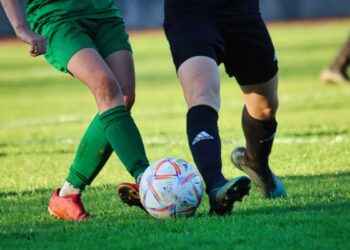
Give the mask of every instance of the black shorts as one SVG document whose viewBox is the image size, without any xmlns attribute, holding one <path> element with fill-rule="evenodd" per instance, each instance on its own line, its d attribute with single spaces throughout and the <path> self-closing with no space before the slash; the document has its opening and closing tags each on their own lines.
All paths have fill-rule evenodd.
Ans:
<svg viewBox="0 0 350 250">
<path fill-rule="evenodd" d="M 231 77 L 234 76 L 240 85 L 246 85 L 263 83 L 275 76 L 278 70 L 278 65 L 274 47 L 265 24 L 260 14 L 259 7 L 259 0 L 165 0 L 165 12 L 164 29 L 168 40 L 170 44 L 173 60 L 177 70 L 187 59 L 197 56 L 206 56 L 212 58 L 219 64 L 224 63 L 227 74 Z"/>
</svg>

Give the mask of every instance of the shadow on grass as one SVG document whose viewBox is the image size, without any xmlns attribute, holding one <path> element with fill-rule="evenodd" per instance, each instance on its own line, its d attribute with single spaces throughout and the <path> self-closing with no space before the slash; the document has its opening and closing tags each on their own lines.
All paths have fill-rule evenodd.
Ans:
<svg viewBox="0 0 350 250">
<path fill-rule="evenodd" d="M 77 223 L 57 221 L 50 217 L 47 212 L 47 203 L 51 193 L 52 189 L 47 188 L 23 191 L 21 192 L 0 192 L 0 210 L 2 217 L 0 221 L 3 225 L 0 228 L 0 238 L 5 239 L 14 239 L 29 240 L 39 236 L 48 235 L 59 233 L 67 234 L 67 232 L 73 232 L 79 234 L 83 234 L 92 230 L 97 231 L 101 229 L 106 230 L 110 228 L 118 229 L 125 228 L 132 231 L 137 231 L 137 226 L 155 228 L 159 226 L 169 226 L 173 223 L 184 226 L 186 224 L 185 220 L 160 222 L 149 217 L 142 211 L 136 208 L 126 208 L 115 196 L 115 185 L 103 185 L 101 186 L 89 188 L 84 195 L 84 199 L 86 206 L 94 215 L 90 221 L 79 224 Z M 232 217 L 227 217 L 227 223 L 237 218 L 236 215 L 242 220 L 261 215 L 274 216 L 284 215 L 282 217 L 297 213 L 306 214 L 310 213 L 325 212 L 332 215 L 337 214 L 344 213 L 350 209 L 350 200 L 340 192 L 348 190 L 349 186 L 340 185 L 350 183 L 350 172 L 340 172 L 340 173 L 316 175 L 312 176 L 288 176 L 283 178 L 288 188 L 290 196 L 286 199 L 269 202 L 258 197 L 255 200 L 255 195 L 249 199 L 254 199 L 251 204 L 248 200 L 243 209 L 239 209 Z M 207 198 L 204 202 L 196 216 L 193 220 L 201 224 L 217 220 L 219 218 L 207 216 Z M 328 203 L 317 197 L 329 196 L 333 198 Z M 334 186 L 336 181 L 340 186 L 341 190 L 335 190 Z M 304 190 L 311 190 L 315 188 L 315 192 L 304 192 Z M 338 191 L 334 197 L 334 191 Z M 320 183 L 327 184 L 319 186 Z"/>
<path fill-rule="evenodd" d="M 298 138 L 299 137 L 303 137 L 301 138 L 308 137 L 327 137 L 332 136 L 347 135 L 349 131 L 345 129 L 340 130 L 338 129 L 329 129 L 325 130 L 317 130 L 313 131 L 308 130 L 308 131 L 289 132 L 285 132 L 284 135 L 285 136 L 290 136 Z"/>
<path fill-rule="evenodd" d="M 343 210 L 345 214 L 345 211 L 350 209 L 350 201 L 348 200 L 341 200 L 343 201 L 328 203 L 330 204 L 318 203 L 309 204 L 301 205 L 292 205 L 281 207 L 282 206 L 274 207 L 267 207 L 256 209 L 248 209 L 244 211 L 239 212 L 243 215 L 248 216 L 258 215 L 260 214 L 269 215 L 279 215 L 286 214 L 294 212 L 304 212 L 308 213 L 313 212 L 318 212 L 323 211 L 332 212 L 335 214 L 334 212 Z"/>
<path fill-rule="evenodd" d="M 299 182 L 304 183 L 303 186 L 308 186 L 309 182 L 318 181 L 316 182 L 325 181 L 329 181 L 332 179 L 336 178 L 338 183 L 343 183 L 347 181 L 350 185 L 349 180 L 344 180 L 350 178 L 350 171 L 344 171 L 340 172 L 332 173 L 328 174 L 310 175 L 297 175 L 281 177 L 282 180 L 288 182 L 290 186 L 295 185 L 295 182 Z M 17 197 L 22 197 L 36 195 L 41 195 L 49 193 L 53 190 L 49 188 L 41 188 L 39 189 L 28 190 L 17 192 L 12 191 L 6 192 L 0 192 L 0 198 Z M 115 190 L 115 185 L 109 184 L 99 185 L 101 186 L 92 187 L 88 187 L 88 193 L 96 193 L 105 192 L 108 190 Z M 306 188 L 310 190 L 310 187 Z M 288 198 L 284 199 L 288 201 Z"/>
<path fill-rule="evenodd" d="M 339 172 L 323 174 L 309 175 L 294 175 L 282 177 L 282 179 L 285 179 L 291 181 L 313 181 L 318 180 L 316 181 L 323 180 L 328 180 L 331 178 L 350 178 L 350 171 L 339 171 Z"/>
</svg>

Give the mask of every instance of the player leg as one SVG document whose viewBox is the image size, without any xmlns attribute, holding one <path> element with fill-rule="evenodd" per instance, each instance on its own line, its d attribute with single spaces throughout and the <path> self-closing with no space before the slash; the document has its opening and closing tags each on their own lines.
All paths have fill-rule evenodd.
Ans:
<svg viewBox="0 0 350 250">
<path fill-rule="evenodd" d="M 135 77 L 134 64 L 132 55 L 131 51 L 127 50 L 123 50 L 114 53 L 110 55 L 106 58 L 106 61 L 109 66 L 120 84 L 123 92 L 125 104 L 130 110 L 135 101 Z M 117 193 L 121 200 L 121 201 L 130 206 L 136 206 L 142 209 L 144 209 L 140 201 L 139 192 L 138 182 L 140 181 L 140 177 L 135 183 L 122 183 L 118 184 L 117 189 Z"/>
<path fill-rule="evenodd" d="M 135 74 L 134 63 L 132 53 L 130 50 L 122 50 L 115 52 L 108 56 L 105 60 L 116 78 L 120 85 L 122 90 L 125 104 L 128 110 L 131 110 L 134 104 L 135 100 Z"/>
<path fill-rule="evenodd" d="M 105 137 L 133 177 L 137 179 L 149 165 L 145 152 L 140 134 L 129 112 L 124 105 L 123 94 L 116 78 L 113 73 L 100 55 L 94 49 L 86 48 L 76 53 L 69 62 L 68 67 L 71 73 L 87 85 L 95 97 L 98 108 L 100 112 L 98 120 L 104 132 Z M 69 212 L 73 212 L 68 208 L 63 211 Z M 68 195 L 63 198 L 68 198 Z"/>
<path fill-rule="evenodd" d="M 182 87 L 185 99 L 188 105 L 187 122 L 187 133 L 189 146 L 191 150 L 193 158 L 206 184 L 206 188 L 210 199 L 211 213 L 222 215 L 230 213 L 233 207 L 234 201 L 241 200 L 248 193 L 250 181 L 244 177 L 239 178 L 229 181 L 226 180 L 222 173 L 221 150 L 221 143 L 218 126 L 218 112 L 220 108 L 220 82 L 218 68 L 216 61 L 209 57 L 197 56 L 187 60 L 179 66 L 178 74 Z"/>
<path fill-rule="evenodd" d="M 122 105 L 118 101 L 113 103 L 105 109 L 102 107 L 100 119 L 105 130 L 106 136 L 112 147 L 126 167 L 131 175 L 137 180 L 149 164 L 145 152 L 142 140 L 138 130 L 130 114 L 130 110 L 135 100 L 135 75 L 131 49 L 128 38 L 128 34 L 125 31 L 124 23 L 122 19 L 118 17 L 95 20 L 97 27 L 94 39 L 94 43 L 99 53 L 100 59 L 103 59 L 105 68 L 108 68 L 108 75 L 104 76 L 112 87 L 112 80 L 117 89 L 106 91 L 110 93 L 114 92 L 114 99 L 119 100 L 121 97 Z M 99 99 L 94 90 L 93 92 L 97 101 Z M 83 82 L 89 81 L 89 75 Z M 76 61 L 77 65 L 80 64 L 79 60 Z M 102 94 L 102 99 L 107 95 Z"/>
<path fill-rule="evenodd" d="M 113 151 L 106 137 L 101 123 L 99 120 L 99 114 L 96 114 L 92 121 L 90 123 L 84 134 L 76 151 L 75 157 L 69 171 L 69 174 L 64 184 L 60 190 L 59 195 L 64 196 L 81 193 L 85 188 L 86 186 L 90 185 L 95 178 L 103 167 L 109 158 Z"/>
<path fill-rule="evenodd" d="M 64 184 L 60 189 L 54 191 L 50 200 L 48 209 L 51 214 L 58 218 L 68 220 L 82 220 L 87 218 L 88 216 L 81 201 L 81 193 L 93 180 L 105 164 L 112 152 L 112 149 L 106 137 L 101 123 L 97 114 L 92 120 L 81 140 L 68 175 Z M 83 48 L 94 48 L 94 45 L 89 36 L 87 36 L 84 29 L 78 24 L 73 22 L 67 23 L 50 23 L 45 25 L 42 33 L 48 40 L 48 50 L 45 56 L 48 62 L 59 70 L 64 72 L 68 72 L 67 65 L 73 55 Z"/>
<path fill-rule="evenodd" d="M 128 35 L 125 31 L 123 20 L 119 18 L 107 18 L 109 19 L 98 20 L 99 28 L 95 39 L 95 43 L 100 53 L 106 62 L 120 86 L 123 94 L 125 104 L 128 110 L 130 110 L 134 103 L 135 99 L 135 73 L 131 45 L 130 47 Z M 129 205 L 135 205 L 141 208 L 143 208 L 140 202 L 138 191 L 138 183 L 141 176 L 139 173 L 136 183 L 122 183 L 117 186 L 117 193 L 123 202 Z M 143 147 L 142 144 L 136 147 Z"/>
<path fill-rule="evenodd" d="M 80 37 L 79 41 L 71 41 L 71 44 L 76 44 L 75 49 L 67 53 L 66 60 L 61 60 L 67 63 L 69 71 L 78 78 L 85 82 L 94 95 L 99 109 L 102 114 L 98 114 L 89 127 L 78 150 L 78 152 L 66 182 L 62 189 L 60 197 L 57 190 L 53 195 L 50 202 L 49 208 L 52 214 L 62 219 L 77 220 L 84 219 L 87 215 L 81 203 L 79 194 L 82 189 L 93 180 L 105 163 L 111 153 L 113 147 L 122 161 L 127 167 L 131 174 L 136 177 L 149 165 L 145 155 L 141 138 L 129 112 L 125 108 L 121 90 L 116 79 L 108 66 L 94 48 L 94 44 L 87 36 L 85 43 L 83 38 L 85 34 L 76 34 L 72 37 Z M 72 34 L 71 26 L 69 34 L 64 33 L 62 27 L 59 32 L 55 32 L 55 37 L 63 33 L 59 40 Z M 134 144 L 125 145 L 127 141 Z M 133 152 L 135 144 L 137 149 Z M 58 51 L 64 51 L 65 47 Z M 58 46 L 65 43 L 60 42 Z M 60 60 L 53 60 L 56 62 Z"/>
<path fill-rule="evenodd" d="M 227 54 L 224 62 L 229 76 L 235 76 L 242 90 L 244 99 L 244 105 L 242 117 L 242 125 L 246 141 L 246 148 L 237 148 L 232 154 L 232 160 L 235 165 L 246 173 L 261 189 L 265 197 L 274 198 L 286 196 L 282 183 L 272 172 L 269 165 L 269 158 L 277 128 L 276 114 L 278 107 L 278 80 L 277 76 L 278 68 L 274 48 L 270 37 L 262 18 L 258 16 L 254 18 L 249 17 L 238 20 L 229 20 L 225 25 L 228 31 L 225 35 L 227 42 Z"/>
<path fill-rule="evenodd" d="M 97 114 L 91 122 L 82 138 L 65 182 L 62 187 L 54 192 L 49 204 L 49 210 L 51 214 L 60 219 L 73 220 L 81 220 L 87 218 L 88 214 L 86 212 L 81 201 L 80 196 L 85 187 L 93 181 L 105 164 L 113 151 L 108 141 L 105 136 L 101 122 L 99 120 L 99 115 Z"/>
<path fill-rule="evenodd" d="M 218 112 L 220 109 L 220 84 L 218 68 L 216 61 L 208 57 L 198 56 L 186 60 L 179 68 L 178 75 L 183 91 L 184 96 L 188 106 L 187 121 L 187 131 L 188 141 L 194 160 L 206 183 L 207 193 L 223 185 L 226 181 L 222 173 L 221 150 L 221 142 L 218 127 Z"/>
<path fill-rule="evenodd" d="M 277 75 L 270 80 L 262 84 L 254 85 L 241 86 L 243 93 L 245 104 L 242 115 L 242 125 L 246 141 L 246 148 L 237 148 L 232 154 L 232 161 L 236 166 L 248 174 L 261 190 L 264 196 L 268 198 L 276 198 L 285 196 L 286 193 L 282 183 L 272 172 L 269 165 L 269 158 L 277 128 L 277 124 L 275 116 L 278 108 L 277 83 L 278 84 Z"/>
<path fill-rule="evenodd" d="M 350 64 L 350 37 L 349 37 L 337 55 L 333 62 L 329 67 L 328 69 L 327 69 L 322 72 L 320 77 L 323 82 L 327 83 L 331 83 L 346 82 L 350 81 L 350 78 L 347 72 L 347 70 Z"/>
<path fill-rule="evenodd" d="M 218 123 L 220 104 L 220 81 L 219 77 L 218 64 L 221 60 L 225 45 L 223 39 L 217 26 L 209 16 L 199 14 L 207 10 L 211 4 L 194 6 L 191 11 L 182 9 L 187 5 L 182 1 L 165 1 L 165 20 L 164 24 L 165 32 L 171 48 L 172 56 L 188 107 L 187 117 L 187 131 L 188 143 L 195 163 L 203 178 L 206 185 L 206 190 L 209 196 L 210 204 L 210 212 L 219 215 L 225 215 L 231 213 L 235 201 L 241 200 L 244 196 L 248 194 L 250 186 L 250 180 L 244 177 L 228 181 L 222 174 L 221 147 L 221 142 L 219 134 Z M 177 19 L 180 14 L 183 18 L 181 20 Z"/>
<path fill-rule="evenodd" d="M 69 62 L 68 67 L 70 72 L 84 83 L 90 90 L 94 96 L 100 113 L 99 118 L 104 130 L 107 139 L 116 153 L 131 175 L 137 179 L 149 165 L 145 152 L 141 136 L 135 123 L 125 105 L 124 98 L 121 86 L 109 66 L 96 50 L 87 48 L 82 50 L 75 54 Z"/>
</svg>

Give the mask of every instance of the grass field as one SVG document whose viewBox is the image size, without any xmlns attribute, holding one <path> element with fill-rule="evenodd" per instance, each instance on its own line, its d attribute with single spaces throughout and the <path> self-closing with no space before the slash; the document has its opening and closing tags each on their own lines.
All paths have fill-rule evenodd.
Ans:
<svg viewBox="0 0 350 250">
<path fill-rule="evenodd" d="M 294 249 L 350 249 L 350 85 L 328 86 L 319 83 L 318 76 L 321 69 L 328 63 L 348 34 L 350 21 L 332 23 L 273 25 L 271 31 L 280 58 L 280 94 L 279 131 L 271 160 L 273 168 L 282 178 L 288 188 L 289 198 L 278 201 L 265 201 L 254 187 L 249 197 L 237 206 L 233 215 L 226 218 L 207 217 L 207 198 L 202 204 L 195 218 L 160 221 L 153 219 L 137 209 L 127 208 L 116 198 L 115 187 L 117 183 L 131 179 L 114 155 L 105 168 L 85 194 L 84 199 L 87 208 L 94 216 L 89 222 L 73 223 L 53 220 L 47 213 L 47 202 L 52 190 L 62 184 L 73 156 L 75 147 L 87 123 L 96 111 L 93 99 L 82 84 L 54 70 L 41 59 L 31 59 L 27 54 L 26 47 L 18 43 L 0 43 L 0 222 L 0 249 L 183 249 Z M 153 161 L 165 156 L 179 156 L 191 162 L 191 157 L 186 143 L 184 114 L 186 110 L 182 96 L 169 55 L 168 47 L 162 34 L 153 33 L 131 36 L 135 51 L 138 85 L 137 103 L 134 110 L 134 116 L 143 135 L 149 156 Z M 223 74 L 222 94 L 223 100 L 220 124 L 223 143 L 223 156 L 224 170 L 227 177 L 232 177 L 241 173 L 233 169 L 229 161 L 229 154 L 233 147 L 244 143 L 240 125 L 241 97 L 236 83 Z"/>
</svg>

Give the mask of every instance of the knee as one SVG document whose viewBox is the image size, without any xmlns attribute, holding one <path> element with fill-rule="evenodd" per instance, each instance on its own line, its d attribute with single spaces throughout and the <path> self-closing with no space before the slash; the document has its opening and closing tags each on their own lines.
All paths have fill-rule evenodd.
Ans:
<svg viewBox="0 0 350 250">
<path fill-rule="evenodd" d="M 196 84 L 195 82 L 195 84 L 196 88 L 193 88 L 189 96 L 189 106 L 203 105 L 207 105 L 212 107 L 213 108 L 218 111 L 220 108 L 220 89 L 219 85 L 214 82 L 209 82 L 208 80 L 204 79 L 198 79 Z"/>
<path fill-rule="evenodd" d="M 276 97 L 275 99 L 267 101 L 268 102 L 257 103 L 252 107 L 248 107 L 248 110 L 251 115 L 255 118 L 261 120 L 269 120 L 275 118 L 279 105 L 278 99 Z"/>
<path fill-rule="evenodd" d="M 261 108 L 258 112 L 261 120 L 269 120 L 273 118 L 275 118 L 278 108 L 278 102 L 274 104 L 266 107 Z"/>
<path fill-rule="evenodd" d="M 257 85 L 247 86 L 243 87 L 242 89 L 244 93 L 245 104 L 247 108 L 250 115 L 259 120 L 269 120 L 275 117 L 279 106 L 278 92 L 277 90 L 278 80 L 276 75 L 272 79 L 265 83 Z"/>
<path fill-rule="evenodd" d="M 113 77 L 109 76 L 106 74 L 101 74 L 101 75 L 97 77 L 98 85 L 97 83 L 94 90 L 93 90 L 96 100 L 100 103 L 113 103 L 121 99 L 122 95 L 122 93 L 117 81 Z"/>
<path fill-rule="evenodd" d="M 213 59 L 206 57 L 201 56 L 197 56 L 189 59 L 181 65 L 178 71 L 178 75 L 180 79 L 184 93 L 186 101 L 189 107 L 200 105 L 207 105 L 212 107 L 218 110 L 220 107 L 220 82 L 219 73 L 218 69 L 217 64 Z"/>
</svg>

